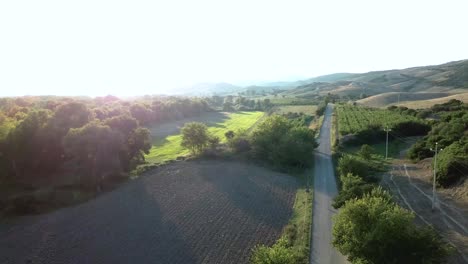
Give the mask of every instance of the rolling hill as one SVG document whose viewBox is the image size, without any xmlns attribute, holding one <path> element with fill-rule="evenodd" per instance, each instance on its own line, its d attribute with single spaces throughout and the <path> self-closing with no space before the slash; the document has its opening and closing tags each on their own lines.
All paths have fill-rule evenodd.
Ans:
<svg viewBox="0 0 468 264">
<path fill-rule="evenodd" d="M 386 93 L 416 93 L 420 92 L 431 93 L 444 93 L 440 96 L 446 96 L 446 93 L 460 93 L 468 90 L 468 60 L 461 60 L 438 65 L 418 67 L 396 70 L 378 71 L 359 74 L 345 74 L 327 75 L 333 77 L 327 79 L 327 76 L 310 79 L 311 83 L 299 86 L 294 89 L 285 92 L 282 94 L 298 97 L 312 97 L 320 94 L 323 95 L 328 93 L 335 94 L 342 96 L 358 96 L 362 94 L 369 96 Z M 315 80 L 323 80 L 319 82 Z"/>
<path fill-rule="evenodd" d="M 386 107 L 393 104 L 397 104 L 403 102 L 416 101 L 427 100 L 446 97 L 453 94 L 447 93 L 437 93 L 419 92 L 415 93 L 403 92 L 390 92 L 388 93 L 384 93 L 372 96 L 362 99 L 355 101 L 360 105 L 372 107 Z"/>
</svg>

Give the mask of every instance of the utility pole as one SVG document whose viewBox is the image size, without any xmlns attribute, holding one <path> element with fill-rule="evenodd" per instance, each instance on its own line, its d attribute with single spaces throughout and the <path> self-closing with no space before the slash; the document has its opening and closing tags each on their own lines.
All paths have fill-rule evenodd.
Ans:
<svg viewBox="0 0 468 264">
<path fill-rule="evenodd" d="M 432 149 L 430 150 L 435 152 L 434 160 L 433 179 L 433 192 L 432 207 L 432 211 L 436 210 L 435 209 L 436 199 L 436 182 L 437 164 L 437 156 L 438 152 L 442 151 L 443 149 L 438 150 L 438 142 L 436 142 L 435 149 L 435 150 Z"/>
<path fill-rule="evenodd" d="M 388 128 L 388 126 L 383 130 L 386 131 L 386 150 L 385 159 L 388 159 L 388 139 L 389 131 L 390 131 L 392 130 Z"/>
</svg>

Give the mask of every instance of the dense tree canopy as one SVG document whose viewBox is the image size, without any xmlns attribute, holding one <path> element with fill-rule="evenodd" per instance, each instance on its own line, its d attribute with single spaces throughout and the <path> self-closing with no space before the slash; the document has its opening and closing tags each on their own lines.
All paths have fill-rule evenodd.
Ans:
<svg viewBox="0 0 468 264">
<path fill-rule="evenodd" d="M 336 216 L 334 220 L 333 231 L 333 245 L 353 263 L 368 263 L 372 264 L 399 263 L 445 263 L 445 259 L 449 252 L 448 248 L 440 237 L 432 229 L 417 227 L 414 223 L 414 214 L 398 206 L 389 199 L 390 196 L 375 195 L 369 194 L 360 199 L 354 199 L 347 202 Z"/>
<path fill-rule="evenodd" d="M 315 132 L 303 126 L 298 126 L 293 122 L 284 117 L 278 115 L 274 115 L 269 117 L 259 124 L 252 134 L 251 140 L 252 142 L 252 154 L 259 159 L 264 160 L 279 167 L 306 167 L 311 165 L 313 151 L 317 146 L 315 138 Z"/>
<path fill-rule="evenodd" d="M 89 184 L 97 184 L 98 180 L 106 176 L 118 175 L 134 169 L 137 164 L 144 162 L 144 153 L 148 153 L 151 146 L 151 136 L 149 130 L 141 126 L 151 126 L 159 123 L 181 118 L 197 115 L 210 110 L 208 105 L 203 99 L 178 97 L 156 97 L 148 96 L 133 100 L 122 100 L 113 96 L 100 97 L 96 98 L 43 96 L 36 97 L 0 98 L 0 180 L 5 179 L 15 182 L 23 182 L 28 183 L 33 178 L 42 177 L 66 170 L 67 174 L 80 174 L 83 181 Z"/>
</svg>

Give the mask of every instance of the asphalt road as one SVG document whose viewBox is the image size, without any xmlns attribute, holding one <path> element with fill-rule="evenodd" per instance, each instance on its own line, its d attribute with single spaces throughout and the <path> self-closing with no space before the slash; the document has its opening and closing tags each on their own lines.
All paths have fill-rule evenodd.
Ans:
<svg viewBox="0 0 468 264">
<path fill-rule="evenodd" d="M 332 245 L 332 217 L 337 211 L 331 206 L 334 195 L 337 195 L 337 188 L 331 156 L 331 143 L 330 139 L 331 131 L 331 121 L 333 110 L 333 106 L 329 104 L 326 110 L 318 141 L 320 145 L 317 149 L 314 155 L 315 162 L 314 169 L 314 191 L 312 235 L 311 256 L 310 263 L 318 264 L 347 263 L 346 258 L 337 251 Z"/>
</svg>

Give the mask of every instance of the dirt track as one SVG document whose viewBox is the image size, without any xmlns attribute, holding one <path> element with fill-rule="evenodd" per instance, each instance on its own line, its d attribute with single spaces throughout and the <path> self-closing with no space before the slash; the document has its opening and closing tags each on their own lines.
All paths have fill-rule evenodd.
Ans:
<svg viewBox="0 0 468 264">
<path fill-rule="evenodd" d="M 259 243 L 272 244 L 278 237 L 291 216 L 297 185 L 297 181 L 292 177 L 254 166 L 235 162 L 205 161 L 201 162 L 181 162 L 157 170 L 87 203 L 43 215 L 20 218 L 11 223 L 0 223 L 0 263 L 180 263 L 247 263 L 252 247 Z"/>
<path fill-rule="evenodd" d="M 396 160 L 392 163 L 390 172 L 384 175 L 383 181 L 383 185 L 390 189 L 397 200 L 402 206 L 415 212 L 418 223 L 422 225 L 431 225 L 440 232 L 447 241 L 455 247 L 456 251 L 453 257 L 450 258 L 450 263 L 468 263 L 468 207 L 466 204 L 456 203 L 448 196 L 438 192 L 438 207 L 433 213 L 431 209 L 432 205 L 432 191 L 430 181 L 430 172 L 425 171 L 418 165 L 407 163 L 403 160 Z"/>
</svg>

